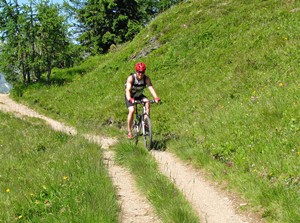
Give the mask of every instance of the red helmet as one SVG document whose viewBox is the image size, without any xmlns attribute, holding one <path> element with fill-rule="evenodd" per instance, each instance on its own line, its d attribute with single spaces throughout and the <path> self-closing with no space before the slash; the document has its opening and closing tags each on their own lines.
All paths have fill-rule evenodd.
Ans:
<svg viewBox="0 0 300 223">
<path fill-rule="evenodd" d="M 135 67 L 136 71 L 139 71 L 144 72 L 146 69 L 146 64 L 141 62 L 140 62 L 136 64 Z"/>
</svg>

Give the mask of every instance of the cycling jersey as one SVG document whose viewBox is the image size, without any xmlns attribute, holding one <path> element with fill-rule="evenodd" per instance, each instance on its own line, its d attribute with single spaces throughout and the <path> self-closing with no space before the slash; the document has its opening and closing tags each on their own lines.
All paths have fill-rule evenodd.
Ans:
<svg viewBox="0 0 300 223">
<path fill-rule="evenodd" d="M 144 75 L 144 77 L 140 80 L 139 81 L 136 77 L 136 74 L 132 73 L 134 74 L 131 75 L 133 79 L 132 86 L 130 93 L 132 98 L 136 98 L 140 97 L 143 93 L 143 91 L 146 87 L 146 75 Z"/>
</svg>

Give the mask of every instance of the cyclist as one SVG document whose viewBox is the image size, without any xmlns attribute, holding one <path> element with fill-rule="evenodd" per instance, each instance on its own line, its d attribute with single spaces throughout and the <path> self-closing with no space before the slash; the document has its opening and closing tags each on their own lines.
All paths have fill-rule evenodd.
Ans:
<svg viewBox="0 0 300 223">
<path fill-rule="evenodd" d="M 141 62 L 138 62 L 135 66 L 135 73 L 132 73 L 127 79 L 125 89 L 125 97 L 126 105 L 128 109 L 127 125 L 128 135 L 128 139 L 132 139 L 132 135 L 131 128 L 133 121 L 135 109 L 134 105 L 134 101 L 137 100 L 141 100 L 148 101 L 147 97 L 143 95 L 143 91 L 147 86 L 154 99 L 157 104 L 160 100 L 155 91 L 149 77 L 145 75 L 146 68 L 146 64 Z M 146 103 L 146 111 L 147 115 L 149 114 L 150 110 L 150 103 Z"/>
</svg>

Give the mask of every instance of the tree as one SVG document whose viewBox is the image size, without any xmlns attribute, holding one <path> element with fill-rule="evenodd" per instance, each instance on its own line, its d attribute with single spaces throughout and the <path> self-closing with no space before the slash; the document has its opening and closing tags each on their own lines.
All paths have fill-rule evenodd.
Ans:
<svg viewBox="0 0 300 223">
<path fill-rule="evenodd" d="M 106 53 L 112 44 L 118 44 L 130 40 L 140 29 L 142 25 L 141 22 L 141 17 L 138 11 L 138 3 L 134 0 L 88 0 L 85 2 L 78 0 L 71 0 L 72 7 L 69 3 L 69 7 L 75 14 L 75 18 L 77 21 L 77 27 L 79 30 L 79 35 L 78 40 L 85 50 L 93 55 L 101 53 Z"/>
<path fill-rule="evenodd" d="M 1 69 L 4 74 L 7 74 L 7 80 L 14 80 L 14 74 L 17 69 L 18 54 L 19 36 L 20 33 L 18 23 L 19 18 L 20 14 L 20 9 L 18 4 L 15 4 L 10 1 L 9 2 L 5 0 L 1 0 L 0 3 L 1 15 L 0 19 L 1 27 L 0 34 L 1 32 L 1 40 L 2 44 L 1 49 Z"/>
<path fill-rule="evenodd" d="M 49 82 L 52 69 L 62 63 L 60 60 L 67 60 L 63 55 L 71 55 L 73 54 L 65 52 L 70 49 L 70 41 L 68 37 L 68 25 L 65 18 L 60 13 L 60 8 L 58 4 L 50 4 L 48 0 L 41 0 L 38 4 L 30 0 L 28 5 L 19 6 L 17 0 L 13 2 L 5 0 L 0 0 L 0 21 L 1 27 L 0 31 L 2 44 L 1 47 L 1 58 L 0 67 L 3 73 L 8 76 L 8 80 L 17 80 L 20 75 L 23 77 L 23 82 L 28 84 L 31 80 L 31 76 L 35 74 L 35 78 L 40 79 L 42 73 L 47 71 L 47 79 Z"/>
<path fill-rule="evenodd" d="M 59 14 L 59 8 L 58 4 L 52 4 L 47 0 L 42 2 L 36 6 L 37 12 L 37 44 L 39 53 L 41 56 L 41 61 L 46 69 L 47 73 L 47 81 L 50 81 L 50 77 L 52 69 L 57 65 L 59 56 L 63 52 L 64 52 L 68 49 L 69 41 L 67 37 L 68 35 L 67 25 L 65 21 L 64 17 Z"/>
</svg>

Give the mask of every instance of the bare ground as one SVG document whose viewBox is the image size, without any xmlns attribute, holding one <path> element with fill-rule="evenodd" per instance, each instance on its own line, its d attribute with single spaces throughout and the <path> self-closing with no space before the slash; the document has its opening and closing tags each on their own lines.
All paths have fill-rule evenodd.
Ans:
<svg viewBox="0 0 300 223">
<path fill-rule="evenodd" d="M 199 216 L 202 222 L 215 223 L 234 223 L 245 222 L 249 223 L 260 222 L 264 222 L 258 214 L 241 212 L 240 207 L 246 205 L 241 199 L 234 195 L 226 192 L 218 186 L 207 179 L 203 173 L 184 163 L 171 153 L 167 152 L 152 151 L 151 153 L 158 162 L 161 172 L 171 179 L 178 188 L 186 197 L 192 205 Z M 85 134 L 84 137 L 91 141 L 100 145 L 104 151 L 104 159 L 107 165 L 109 173 L 115 186 L 118 190 L 119 202 L 121 206 L 120 222 L 125 223 L 133 222 L 136 223 L 157 223 L 162 221 L 155 215 L 155 211 L 149 202 L 137 189 L 134 181 L 127 169 L 117 165 L 114 161 L 114 152 L 108 148 L 117 142 L 114 138 Z M 54 130 L 64 132 L 73 135 L 77 134 L 76 129 L 42 115 L 27 107 L 17 103 L 10 99 L 8 95 L 0 94 L 0 110 L 12 113 L 21 118 L 24 116 L 35 117 L 45 120 Z"/>
</svg>

